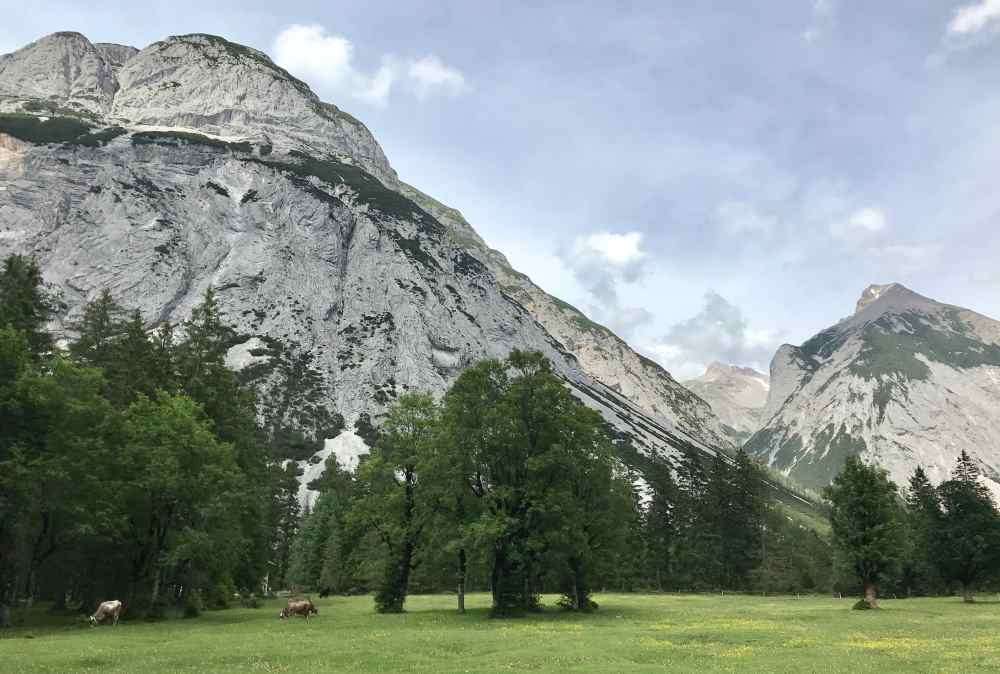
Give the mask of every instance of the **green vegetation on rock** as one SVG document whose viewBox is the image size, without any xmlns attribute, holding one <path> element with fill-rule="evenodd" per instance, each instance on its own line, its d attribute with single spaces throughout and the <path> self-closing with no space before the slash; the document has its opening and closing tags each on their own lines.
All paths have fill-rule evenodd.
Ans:
<svg viewBox="0 0 1000 674">
<path fill-rule="evenodd" d="M 196 133 L 170 130 L 171 131 L 143 131 L 132 134 L 131 138 L 133 145 L 138 145 L 152 144 L 174 146 L 193 145 L 198 145 L 221 150 L 227 150 L 233 152 L 249 153 L 253 151 L 253 145 L 248 142 L 229 142 Z"/>
</svg>

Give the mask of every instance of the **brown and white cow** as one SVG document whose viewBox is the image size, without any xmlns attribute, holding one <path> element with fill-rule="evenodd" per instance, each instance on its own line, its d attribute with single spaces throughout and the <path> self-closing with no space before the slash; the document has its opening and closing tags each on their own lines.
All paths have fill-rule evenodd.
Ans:
<svg viewBox="0 0 1000 674">
<path fill-rule="evenodd" d="M 318 614 L 318 611 L 309 598 L 301 600 L 289 600 L 286 607 L 279 612 L 279 618 L 284 619 L 294 615 L 300 615 L 307 620 L 311 614 Z"/>
<path fill-rule="evenodd" d="M 94 614 L 90 616 L 89 620 L 92 626 L 95 626 L 109 618 L 113 620 L 113 625 L 117 625 L 119 620 L 123 605 L 120 600 L 109 600 L 101 603 Z"/>
</svg>

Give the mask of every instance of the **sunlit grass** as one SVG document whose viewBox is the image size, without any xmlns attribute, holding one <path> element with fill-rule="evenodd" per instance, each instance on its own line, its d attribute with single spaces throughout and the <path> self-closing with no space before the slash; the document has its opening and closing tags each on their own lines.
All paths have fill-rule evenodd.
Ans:
<svg viewBox="0 0 1000 674">
<path fill-rule="evenodd" d="M 468 598 L 469 611 L 464 617 L 454 612 L 454 598 L 446 596 L 412 596 L 403 615 L 375 615 L 370 597 L 316 599 L 320 612 L 316 618 L 279 621 L 277 602 L 263 608 L 208 612 L 197 620 L 173 620 L 156 624 L 136 622 L 94 629 L 68 619 L 50 617 L 41 607 L 28 615 L 26 624 L 0 636 L 0 673 L 132 672 L 154 674 L 166 672 L 441 672 L 951 672 L 1000 671 L 1000 603 L 983 602 L 969 607 L 956 599 L 884 600 L 882 611 L 850 611 L 850 599 L 672 595 L 599 595 L 601 610 L 589 616 L 551 610 L 519 620 L 499 621 L 487 619 L 488 596 L 479 594 Z"/>
</svg>

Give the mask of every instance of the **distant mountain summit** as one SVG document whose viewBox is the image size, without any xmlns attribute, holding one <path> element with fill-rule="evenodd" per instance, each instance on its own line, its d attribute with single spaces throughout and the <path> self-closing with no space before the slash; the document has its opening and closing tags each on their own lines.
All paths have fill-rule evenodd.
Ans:
<svg viewBox="0 0 1000 674">
<path fill-rule="evenodd" d="M 62 294 L 65 308 L 55 327 L 73 325 L 86 303 L 106 288 L 125 307 L 139 309 L 148 324 L 183 321 L 208 288 L 214 289 L 222 312 L 241 337 L 230 352 L 230 363 L 258 387 L 268 427 L 290 428 L 320 442 L 340 432 L 339 414 L 347 426 L 378 419 L 401 393 L 417 389 L 440 393 L 473 361 L 525 348 L 545 353 L 571 390 L 649 455 L 669 456 L 682 446 L 709 452 L 732 447 L 709 405 L 679 384 L 670 374 L 568 304 L 546 294 L 485 243 L 459 213 L 399 180 L 375 138 L 360 121 L 326 101 L 260 51 L 207 34 L 173 36 L 139 50 L 125 45 L 94 44 L 78 33 L 56 33 L 0 58 L 0 254 L 33 254 L 41 263 L 45 279 Z M 315 468 L 339 445 L 330 444 L 306 462 Z M 339 443 L 358 455 L 358 441 Z"/>
<path fill-rule="evenodd" d="M 858 454 L 885 467 L 896 482 L 903 485 L 917 464 L 923 466 L 933 480 L 945 479 L 963 448 L 974 457 L 993 490 L 1000 494 L 1000 322 L 966 309 L 940 303 L 896 283 L 868 286 L 857 303 L 855 313 L 798 346 L 782 345 L 771 363 L 771 388 L 760 429 L 746 444 L 747 451 L 806 486 L 818 489 L 830 483 L 848 455 Z"/>
<path fill-rule="evenodd" d="M 771 381 L 768 376 L 753 369 L 714 362 L 708 366 L 705 373 L 696 379 L 685 381 L 684 385 L 708 403 L 723 425 L 724 429 L 735 444 L 740 445 L 761 426 L 761 415 L 766 404 Z"/>
</svg>

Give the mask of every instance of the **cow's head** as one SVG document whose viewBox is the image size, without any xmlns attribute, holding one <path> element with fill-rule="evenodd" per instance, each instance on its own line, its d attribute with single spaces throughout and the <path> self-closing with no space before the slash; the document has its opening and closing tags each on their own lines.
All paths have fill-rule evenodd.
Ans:
<svg viewBox="0 0 1000 674">
<path fill-rule="evenodd" d="M 281 610 L 279 614 L 279 619 L 284 619 L 288 617 L 289 613 L 289 611 L 287 607 Z"/>
<path fill-rule="evenodd" d="M 92 627 L 97 626 L 98 622 L 96 615 L 92 615 L 90 616 L 89 617 L 89 622 Z"/>
</svg>

